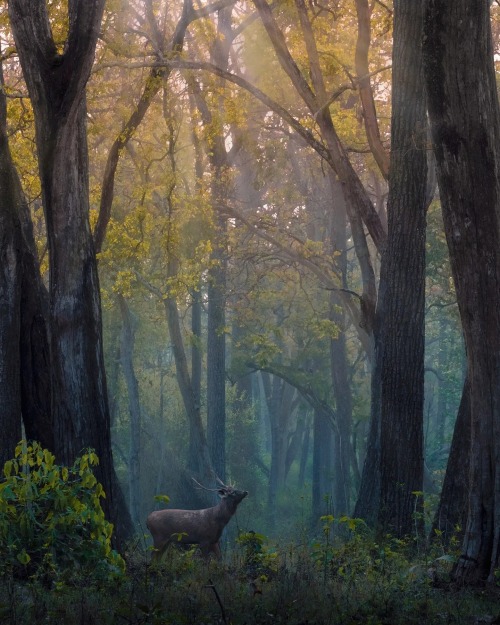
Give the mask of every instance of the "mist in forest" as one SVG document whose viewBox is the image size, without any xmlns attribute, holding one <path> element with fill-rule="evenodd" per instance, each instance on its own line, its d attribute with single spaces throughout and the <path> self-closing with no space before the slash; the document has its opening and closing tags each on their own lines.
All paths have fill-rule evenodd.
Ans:
<svg viewBox="0 0 500 625">
<path fill-rule="evenodd" d="M 256 598 L 268 582 L 307 578 L 332 584 L 378 576 L 387 557 L 391 577 L 406 567 L 419 583 L 439 586 L 440 575 L 464 584 L 496 583 L 498 568 L 498 391 L 500 324 L 496 277 L 500 276 L 497 161 L 499 128 L 496 73 L 500 36 L 498 2 L 473 14 L 464 0 L 457 0 L 460 19 L 441 2 L 342 0 L 320 2 L 121 0 L 45 3 L 28 17 L 26 0 L 12 0 L 2 12 L 2 84 L 0 106 L 0 250 L 2 254 L 0 346 L 1 464 L 6 463 L 0 489 L 6 502 L 0 521 L 13 577 L 57 580 L 66 543 L 47 554 L 48 537 L 33 552 L 26 546 L 36 532 L 24 528 L 32 506 L 31 489 L 16 478 L 27 474 L 43 496 L 58 484 L 52 505 L 81 514 L 78 553 L 88 556 L 84 527 L 103 552 L 86 562 L 108 581 L 119 569 L 154 566 L 157 549 L 171 542 L 200 545 L 202 554 L 228 561 Z M 469 71 L 466 54 L 451 35 L 469 19 L 478 43 L 477 74 Z M 198 575 L 191 552 L 177 551 L 167 576 Z M 432 548 L 430 583 L 411 563 Z M 228 623 L 216 582 L 208 579 L 223 621 Z M 312 567 L 303 577 L 283 574 L 299 563 Z M 43 503 L 38 529 L 55 522 Z M 71 494 L 64 489 L 73 483 L 83 490 Z M 218 506 L 217 512 L 184 513 Z"/>
</svg>

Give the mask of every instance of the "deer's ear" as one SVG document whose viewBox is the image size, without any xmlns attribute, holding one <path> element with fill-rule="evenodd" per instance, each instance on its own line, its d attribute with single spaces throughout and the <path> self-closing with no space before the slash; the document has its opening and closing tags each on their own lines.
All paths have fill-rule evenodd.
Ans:
<svg viewBox="0 0 500 625">
<path fill-rule="evenodd" d="M 219 496 L 224 497 L 227 493 L 226 494 L 226 489 L 221 488 L 221 489 L 218 490 L 218 492 Z"/>
</svg>

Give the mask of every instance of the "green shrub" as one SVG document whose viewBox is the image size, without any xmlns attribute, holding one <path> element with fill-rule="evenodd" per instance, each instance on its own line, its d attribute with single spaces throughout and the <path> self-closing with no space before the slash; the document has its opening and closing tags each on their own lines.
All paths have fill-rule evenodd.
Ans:
<svg viewBox="0 0 500 625">
<path fill-rule="evenodd" d="M 0 574 L 24 578 L 35 577 L 48 581 L 62 582 L 66 581 L 106 579 L 124 572 L 124 561 L 111 547 L 112 525 L 105 519 L 100 500 L 105 494 L 102 486 L 93 474 L 92 467 L 98 464 L 98 459 L 94 451 L 89 451 L 76 460 L 72 467 L 62 467 L 55 464 L 55 457 L 37 443 L 27 443 L 23 440 L 15 449 L 15 457 L 5 463 L 0 488 Z"/>
</svg>

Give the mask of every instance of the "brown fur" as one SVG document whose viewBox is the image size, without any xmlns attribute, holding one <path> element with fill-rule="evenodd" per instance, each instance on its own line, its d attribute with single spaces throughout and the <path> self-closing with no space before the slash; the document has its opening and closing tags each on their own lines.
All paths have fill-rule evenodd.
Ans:
<svg viewBox="0 0 500 625">
<path fill-rule="evenodd" d="M 153 554 L 154 558 L 160 557 L 168 544 L 177 542 L 181 544 L 188 545 L 198 544 L 204 556 L 208 556 L 212 552 L 217 558 L 221 557 L 219 542 L 224 528 L 234 514 L 239 504 L 248 493 L 244 491 L 239 491 L 229 487 L 223 487 L 218 492 L 222 500 L 214 507 L 198 510 L 182 510 L 176 509 L 155 511 L 149 514 L 147 521 L 147 526 L 152 535 L 155 549 Z"/>
</svg>

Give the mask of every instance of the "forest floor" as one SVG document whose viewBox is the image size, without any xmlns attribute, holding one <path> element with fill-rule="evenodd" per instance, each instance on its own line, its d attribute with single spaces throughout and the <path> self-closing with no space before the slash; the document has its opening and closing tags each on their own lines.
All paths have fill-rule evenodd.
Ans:
<svg viewBox="0 0 500 625">
<path fill-rule="evenodd" d="M 133 625 L 352 625 L 360 624 L 377 625 L 447 624 L 468 625 L 500 623 L 500 592 L 497 586 L 475 589 L 458 588 L 449 581 L 454 556 L 437 551 L 408 556 L 408 546 L 390 539 L 383 545 L 356 535 L 339 545 L 330 545 L 327 538 L 305 545 L 271 546 L 264 537 L 252 532 L 240 536 L 237 548 L 225 554 L 222 562 L 202 560 L 195 550 L 182 551 L 172 546 L 159 564 L 151 564 L 150 553 L 134 545 L 126 557 L 126 572 L 109 579 L 94 580 L 73 570 L 71 578 L 48 582 L 42 578 L 19 580 L 4 577 L 0 582 L 0 624 L 17 625 L 33 624 L 84 625 L 125 623 Z"/>
</svg>

